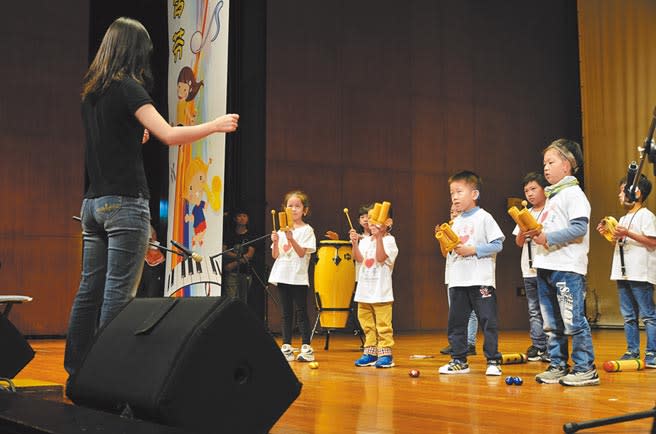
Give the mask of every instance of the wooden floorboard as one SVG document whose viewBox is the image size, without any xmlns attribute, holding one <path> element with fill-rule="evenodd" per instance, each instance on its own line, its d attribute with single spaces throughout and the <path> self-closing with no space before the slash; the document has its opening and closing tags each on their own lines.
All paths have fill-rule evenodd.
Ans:
<svg viewBox="0 0 656 434">
<path fill-rule="evenodd" d="M 607 373 L 600 369 L 603 361 L 619 357 L 626 349 L 622 330 L 594 330 L 593 336 L 597 362 L 601 379 L 601 386 L 576 388 L 537 384 L 533 377 L 547 366 L 540 362 L 504 366 L 502 377 L 486 377 L 481 341 L 477 344 L 478 355 L 470 357 L 471 373 L 453 376 L 438 375 L 437 368 L 448 361 L 448 357 L 439 354 L 439 349 L 446 344 L 445 333 L 397 334 L 394 355 L 397 366 L 389 369 L 357 368 L 352 363 L 359 355 L 359 338 L 345 334 L 332 334 L 328 351 L 323 350 L 324 336 L 316 336 L 313 343 L 319 368 L 311 370 L 307 363 L 291 362 L 291 366 L 303 384 L 302 393 L 271 430 L 272 434 L 326 433 L 561 433 L 563 424 L 648 410 L 654 408 L 656 396 L 656 369 L 633 372 Z M 64 384 L 66 376 L 62 366 L 64 342 L 60 340 L 32 340 L 31 344 L 37 352 L 35 359 L 19 373 L 18 378 L 32 378 Z M 593 433 L 650 433 L 652 421 L 645 419 L 583 431 Z M 501 332 L 499 349 L 503 352 L 525 351 L 529 343 L 527 332 Z M 507 375 L 523 377 L 523 386 L 507 386 L 504 380 Z M 410 360 L 412 354 L 435 355 L 434 359 Z M 419 369 L 420 378 L 411 378 L 407 373 L 412 369 Z"/>
</svg>

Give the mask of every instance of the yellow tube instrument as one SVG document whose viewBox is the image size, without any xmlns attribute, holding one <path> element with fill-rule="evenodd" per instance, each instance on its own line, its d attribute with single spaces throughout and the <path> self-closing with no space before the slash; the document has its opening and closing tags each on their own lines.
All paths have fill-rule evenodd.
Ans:
<svg viewBox="0 0 656 434">
<path fill-rule="evenodd" d="M 527 201 L 522 201 L 522 205 L 524 208 L 520 210 L 515 206 L 508 209 L 508 213 L 511 217 L 516 223 L 519 227 L 522 232 L 525 232 L 533 230 L 542 230 L 542 226 L 535 218 L 527 207 Z"/>
<path fill-rule="evenodd" d="M 285 210 L 278 213 L 279 229 L 284 232 L 293 230 L 293 222 L 292 211 L 290 207 L 286 207 Z"/>
<path fill-rule="evenodd" d="M 447 253 L 451 251 L 461 242 L 459 236 L 455 233 L 451 227 L 452 221 L 451 222 L 442 224 L 437 227 L 436 226 L 435 237 L 440 244 L 441 249 L 443 253 Z"/>
<path fill-rule="evenodd" d="M 382 203 L 375 202 L 374 206 L 368 213 L 368 219 L 370 224 L 392 226 L 392 219 L 388 216 L 391 203 L 384 200 Z"/>
<path fill-rule="evenodd" d="M 601 220 L 601 224 L 603 227 L 603 231 L 602 235 L 611 243 L 615 243 L 615 230 L 618 224 L 618 222 L 614 217 L 610 216 L 606 216 Z"/>
</svg>

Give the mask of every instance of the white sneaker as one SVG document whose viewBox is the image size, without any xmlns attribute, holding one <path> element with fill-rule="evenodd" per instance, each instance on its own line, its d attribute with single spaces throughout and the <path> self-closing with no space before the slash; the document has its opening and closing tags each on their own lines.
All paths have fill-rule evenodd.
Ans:
<svg viewBox="0 0 656 434">
<path fill-rule="evenodd" d="M 281 346 L 281 351 L 283 355 L 287 361 L 292 361 L 294 360 L 294 356 L 292 347 L 289 344 L 285 344 Z"/>
<path fill-rule="evenodd" d="M 487 367 L 486 372 L 486 376 L 499 376 L 503 373 L 502 372 L 499 366 L 495 364 L 488 364 Z"/>
<path fill-rule="evenodd" d="M 311 362 L 315 360 L 313 349 L 310 345 L 304 344 L 303 344 L 301 348 L 300 354 L 297 356 L 296 360 L 302 362 Z"/>
</svg>

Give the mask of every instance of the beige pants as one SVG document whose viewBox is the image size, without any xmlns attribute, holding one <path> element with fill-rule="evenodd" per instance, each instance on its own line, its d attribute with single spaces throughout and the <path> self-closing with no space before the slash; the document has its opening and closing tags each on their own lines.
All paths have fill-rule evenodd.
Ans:
<svg viewBox="0 0 656 434">
<path fill-rule="evenodd" d="M 368 354 L 381 356 L 391 354 L 391 348 L 394 344 L 392 324 L 392 302 L 384 303 L 364 303 L 358 302 L 358 319 L 365 335 L 364 353 Z"/>
</svg>

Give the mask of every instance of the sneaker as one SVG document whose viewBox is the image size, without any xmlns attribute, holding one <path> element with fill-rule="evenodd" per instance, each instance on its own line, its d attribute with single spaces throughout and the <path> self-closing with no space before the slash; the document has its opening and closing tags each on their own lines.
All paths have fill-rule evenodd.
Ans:
<svg viewBox="0 0 656 434">
<path fill-rule="evenodd" d="M 439 368 L 439 374 L 465 374 L 470 372 L 469 366 L 466 361 L 464 361 L 457 359 L 452 359 L 448 364 L 444 365 Z"/>
<path fill-rule="evenodd" d="M 294 360 L 294 356 L 292 347 L 289 344 L 285 344 L 281 346 L 281 351 L 283 355 L 287 361 L 292 361 Z"/>
<path fill-rule="evenodd" d="M 639 359 L 639 352 L 638 354 L 626 351 L 619 359 L 620 360 L 630 360 Z"/>
<path fill-rule="evenodd" d="M 530 361 L 539 361 L 543 360 L 542 357 L 546 352 L 545 349 L 541 349 L 532 345 L 528 347 L 527 352 L 527 360 Z"/>
<path fill-rule="evenodd" d="M 467 355 L 477 355 L 475 345 L 471 344 L 473 345 L 468 345 L 467 350 Z"/>
<path fill-rule="evenodd" d="M 487 367 L 485 376 L 499 376 L 503 373 L 502 372 L 499 365 L 498 366 L 498 362 L 493 361 L 489 361 Z"/>
<path fill-rule="evenodd" d="M 596 369 L 593 368 L 589 370 L 584 372 L 572 372 L 560 378 L 559 383 L 566 386 L 587 386 L 596 385 L 600 384 L 600 380 L 598 375 Z"/>
<path fill-rule="evenodd" d="M 440 353 L 446 355 L 450 355 L 452 351 L 451 345 L 448 345 L 440 350 Z"/>
<path fill-rule="evenodd" d="M 385 356 L 380 356 L 376 362 L 375 363 L 375 367 L 378 368 L 390 368 L 394 366 L 393 357 L 390 355 L 383 355 Z"/>
<path fill-rule="evenodd" d="M 368 354 L 363 354 L 359 359 L 355 361 L 355 366 L 362 367 L 368 366 L 372 366 L 376 364 L 378 358 L 379 357 Z"/>
<path fill-rule="evenodd" d="M 648 368 L 656 368 L 656 354 L 648 352 L 645 355 L 645 367 Z"/>
<path fill-rule="evenodd" d="M 310 345 L 304 344 L 303 344 L 300 352 L 296 359 L 297 361 L 304 362 L 311 362 L 315 360 L 313 349 Z"/>
<path fill-rule="evenodd" d="M 551 361 L 551 359 L 549 355 L 548 351 L 546 351 L 541 355 L 540 360 L 541 362 L 550 363 Z"/>
<path fill-rule="evenodd" d="M 550 365 L 545 372 L 536 375 L 535 379 L 539 383 L 550 384 L 554 384 L 558 383 L 560 379 L 568 374 L 568 368 L 565 366 L 556 366 Z"/>
</svg>

